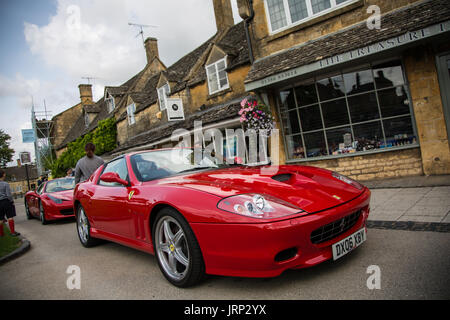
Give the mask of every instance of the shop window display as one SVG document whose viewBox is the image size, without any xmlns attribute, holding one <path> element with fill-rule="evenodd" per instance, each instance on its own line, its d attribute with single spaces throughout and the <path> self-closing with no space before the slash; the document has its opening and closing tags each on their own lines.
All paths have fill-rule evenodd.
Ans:
<svg viewBox="0 0 450 320">
<path fill-rule="evenodd" d="M 371 66 L 348 72 L 344 71 L 313 79 L 279 92 L 279 105 L 289 159 L 299 159 L 332 156 L 413 145 L 418 143 L 412 123 L 409 98 L 400 60 Z"/>
</svg>

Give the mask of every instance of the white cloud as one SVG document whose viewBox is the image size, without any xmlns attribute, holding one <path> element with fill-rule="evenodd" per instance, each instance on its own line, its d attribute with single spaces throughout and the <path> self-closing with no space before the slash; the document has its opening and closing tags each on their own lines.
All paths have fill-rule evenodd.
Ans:
<svg viewBox="0 0 450 320">
<path fill-rule="evenodd" d="M 88 76 L 97 78 L 97 82 L 103 85 L 112 85 L 124 82 L 143 68 L 146 57 L 141 38 L 137 37 L 139 29 L 128 25 L 129 22 L 158 26 L 154 28 L 144 28 L 144 35 L 158 38 L 159 51 L 161 60 L 168 66 L 198 46 L 212 36 L 216 31 L 212 0 L 192 0 L 186 1 L 164 0 L 98 0 L 94 1 L 86 0 L 58 0 L 56 16 L 51 17 L 48 25 L 40 27 L 29 23 L 25 23 L 25 38 L 33 53 L 42 57 L 47 64 L 61 68 L 70 76 L 77 79 Z"/>
<path fill-rule="evenodd" d="M 81 77 L 92 77 L 94 99 L 98 100 L 103 94 L 103 87 L 109 85 L 118 85 L 128 80 L 146 65 L 146 57 L 141 38 L 137 37 L 139 29 L 128 25 L 129 22 L 158 26 L 154 28 L 144 28 L 144 37 L 156 37 L 158 41 L 160 59 L 169 66 L 213 36 L 216 31 L 215 19 L 212 0 L 57 0 L 57 13 L 51 16 L 47 25 L 39 26 L 28 22 L 24 22 L 24 33 L 26 41 L 32 54 L 42 59 L 48 69 L 45 80 L 38 74 L 25 77 L 18 73 L 13 79 L 0 75 L 0 107 L 3 114 L 8 110 L 0 123 L 13 138 L 12 146 L 19 151 L 32 149 L 32 145 L 21 144 L 21 128 L 30 128 L 31 96 L 37 109 L 42 110 L 44 101 L 54 116 L 79 102 L 78 84 L 87 82 Z M 232 0 L 235 22 L 239 21 L 236 8 L 236 0 Z"/>
<path fill-rule="evenodd" d="M 19 73 L 13 79 L 0 75 L 0 97 L 20 97 L 25 101 L 31 100 L 31 94 L 38 92 L 40 85 L 40 81 L 37 79 L 27 79 Z M 20 107 L 24 107 L 27 105 L 21 102 Z"/>
</svg>

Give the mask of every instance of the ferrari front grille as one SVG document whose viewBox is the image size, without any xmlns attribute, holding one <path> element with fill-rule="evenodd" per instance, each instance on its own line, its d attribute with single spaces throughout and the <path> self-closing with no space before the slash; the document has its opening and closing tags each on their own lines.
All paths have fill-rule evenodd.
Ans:
<svg viewBox="0 0 450 320">
<path fill-rule="evenodd" d="M 74 213 L 73 209 L 63 209 L 59 211 L 61 212 L 60 213 L 63 215 L 73 215 Z"/>
<path fill-rule="evenodd" d="M 311 234 L 311 242 L 314 244 L 319 244 L 330 240 L 344 233 L 353 227 L 358 220 L 363 210 L 359 210 L 329 224 L 323 226 L 315 230 Z"/>
</svg>

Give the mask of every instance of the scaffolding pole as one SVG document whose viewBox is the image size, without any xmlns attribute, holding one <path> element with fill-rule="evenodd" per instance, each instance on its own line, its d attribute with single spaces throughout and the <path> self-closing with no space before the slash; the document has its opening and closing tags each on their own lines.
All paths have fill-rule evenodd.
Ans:
<svg viewBox="0 0 450 320">
<path fill-rule="evenodd" d="M 34 146 L 35 148 L 36 164 L 37 170 L 39 177 L 45 173 L 44 162 L 45 161 L 50 164 L 53 163 L 52 147 L 50 135 L 53 123 L 50 117 L 51 116 L 46 107 L 45 100 L 44 101 L 44 111 L 35 111 L 34 102 L 32 106 L 31 119 L 32 127 L 34 132 L 35 138 Z M 42 120 L 37 120 L 39 116 Z"/>
</svg>

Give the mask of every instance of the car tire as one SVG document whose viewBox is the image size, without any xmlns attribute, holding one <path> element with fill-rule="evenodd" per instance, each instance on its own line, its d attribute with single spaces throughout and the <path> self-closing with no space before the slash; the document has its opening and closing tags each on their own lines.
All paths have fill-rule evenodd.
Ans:
<svg viewBox="0 0 450 320">
<path fill-rule="evenodd" d="M 77 232 L 79 239 L 81 243 L 84 247 L 89 248 L 98 245 L 100 241 L 101 240 L 91 237 L 90 232 L 90 225 L 89 220 L 85 212 L 84 208 L 80 205 L 77 207 L 76 218 L 76 222 Z"/>
<path fill-rule="evenodd" d="M 27 199 L 25 198 L 24 202 L 25 208 L 25 212 L 28 220 L 31 220 L 33 217 L 30 212 L 29 209 Z"/>
<path fill-rule="evenodd" d="M 196 238 L 188 223 L 181 214 L 172 208 L 166 207 L 157 213 L 152 230 L 152 239 L 154 246 L 155 255 L 157 259 L 159 267 L 166 279 L 175 286 L 184 288 L 192 286 L 200 282 L 205 277 L 205 268 L 202 253 Z"/>
<path fill-rule="evenodd" d="M 42 225 L 46 225 L 48 224 L 48 220 L 45 217 L 45 210 L 43 206 L 42 201 L 39 201 L 39 207 L 40 213 L 39 217 L 42 224 Z"/>
</svg>

